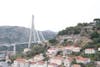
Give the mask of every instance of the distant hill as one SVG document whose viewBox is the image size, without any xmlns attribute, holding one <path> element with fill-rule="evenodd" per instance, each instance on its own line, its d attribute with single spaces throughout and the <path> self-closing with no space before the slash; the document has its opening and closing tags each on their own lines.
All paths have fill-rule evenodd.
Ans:
<svg viewBox="0 0 100 67">
<path fill-rule="evenodd" d="M 93 18 L 93 22 L 87 23 L 88 22 L 83 23 L 79 23 L 75 26 L 67 27 L 64 29 L 58 32 L 58 35 L 71 35 L 72 34 L 77 35 L 78 34 L 83 35 L 87 35 L 88 36 L 95 31 L 99 32 L 100 30 L 100 19 L 98 18 L 94 19 Z"/>
<path fill-rule="evenodd" d="M 14 26 L 0 26 L 0 45 L 7 43 L 9 44 L 10 43 L 17 43 L 18 42 L 19 43 L 28 42 L 30 29 L 29 28 Z M 51 39 L 55 37 L 56 35 L 56 33 L 52 31 L 46 30 L 48 31 L 42 31 L 43 34 L 46 39 Z"/>
<path fill-rule="evenodd" d="M 78 46 L 83 46 L 81 47 L 85 46 L 86 47 L 84 48 L 89 47 L 95 48 L 100 47 L 100 18 L 96 18 L 94 19 L 92 20 L 94 21 L 87 23 L 88 22 L 83 23 L 79 23 L 75 26 L 67 27 L 64 29 L 58 32 L 57 36 L 59 37 L 57 38 L 61 38 L 59 39 L 58 39 L 59 41 L 62 37 L 62 39 L 68 39 L 67 40 L 67 43 L 66 41 L 66 40 L 65 40 L 65 44 L 69 44 L 68 41 L 69 39 L 71 41 L 72 39 L 72 43 L 70 44 L 76 44 L 74 45 L 79 44 Z M 77 43 L 76 41 L 77 39 Z M 94 45 L 95 44 L 97 45 Z"/>
</svg>

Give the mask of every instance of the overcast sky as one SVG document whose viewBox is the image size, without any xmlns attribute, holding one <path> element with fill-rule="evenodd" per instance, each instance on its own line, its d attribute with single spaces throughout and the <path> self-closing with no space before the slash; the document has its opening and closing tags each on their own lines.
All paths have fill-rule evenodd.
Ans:
<svg viewBox="0 0 100 67">
<path fill-rule="evenodd" d="M 17 26 L 22 26 L 30 28 L 31 26 L 32 14 L 36 17 L 34 18 L 35 28 L 38 30 L 49 30 L 58 31 L 63 29 L 69 26 L 73 26 L 80 22 L 89 22 L 93 20 L 95 18 L 100 18 L 100 0 L 0 0 L 0 26 L 4 25 Z"/>
</svg>

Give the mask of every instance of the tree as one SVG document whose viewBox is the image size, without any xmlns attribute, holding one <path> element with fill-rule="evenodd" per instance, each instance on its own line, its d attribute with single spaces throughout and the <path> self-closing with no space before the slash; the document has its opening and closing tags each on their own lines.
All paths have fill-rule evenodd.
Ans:
<svg viewBox="0 0 100 67">
<path fill-rule="evenodd" d="M 49 43 L 51 43 L 53 45 L 57 44 L 59 42 L 55 39 L 51 39 L 50 41 L 49 39 Z"/>
<path fill-rule="evenodd" d="M 32 49 L 32 51 L 33 55 L 41 53 L 44 53 L 46 50 L 47 49 L 40 45 L 34 45 Z"/>
<path fill-rule="evenodd" d="M 99 18 L 95 18 L 94 20 L 96 23 L 96 27 L 99 31 L 100 29 L 100 19 Z"/>
<path fill-rule="evenodd" d="M 39 53 L 45 54 L 46 48 L 42 45 L 37 45 L 39 44 L 35 45 L 31 47 L 31 51 L 27 51 L 26 53 L 23 53 L 23 58 L 29 59 L 30 58 L 31 58 L 37 54 L 41 54 Z"/>
<path fill-rule="evenodd" d="M 95 23 L 100 23 L 100 18 L 95 18 L 93 21 L 97 22 Z"/>
<path fill-rule="evenodd" d="M 89 63 L 84 66 L 86 67 L 96 67 L 94 63 Z"/>
<path fill-rule="evenodd" d="M 67 41 L 67 39 L 64 39 L 62 43 L 64 47 L 65 45 L 66 47 Z"/>
<path fill-rule="evenodd" d="M 24 53 L 24 57 L 28 59 L 32 57 L 33 57 L 33 55 L 32 51 L 26 51 L 28 52 Z"/>
<path fill-rule="evenodd" d="M 83 23 L 78 23 L 77 26 L 83 27 L 84 26 L 88 26 L 89 24 L 85 22 Z"/>
<path fill-rule="evenodd" d="M 98 38 L 93 38 L 93 42 L 96 43 L 100 43 L 100 37 Z"/>
<path fill-rule="evenodd" d="M 99 36 L 99 33 L 96 31 L 90 34 L 91 38 L 91 39 L 96 38 L 100 37 Z"/>
<path fill-rule="evenodd" d="M 66 35 L 68 32 L 65 30 L 61 30 L 63 31 L 59 31 L 58 34 L 59 35 Z"/>
</svg>

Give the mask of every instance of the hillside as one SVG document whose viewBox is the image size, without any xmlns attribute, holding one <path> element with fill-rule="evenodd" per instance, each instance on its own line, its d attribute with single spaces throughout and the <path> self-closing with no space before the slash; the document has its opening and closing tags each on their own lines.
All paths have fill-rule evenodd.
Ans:
<svg viewBox="0 0 100 67">
<path fill-rule="evenodd" d="M 18 42 L 19 43 L 28 42 L 29 36 L 29 28 L 22 27 L 14 26 L 0 26 L 0 45 L 7 43 L 17 43 Z M 44 31 L 42 32 L 45 38 L 47 39 L 51 39 L 55 37 L 56 35 L 56 33 L 51 31 Z"/>
<path fill-rule="evenodd" d="M 92 47 L 93 46 L 93 48 L 95 43 L 96 44 L 100 43 L 100 19 L 98 18 L 94 19 L 93 20 L 93 21 L 89 23 L 85 22 L 86 23 L 79 23 L 75 26 L 71 27 L 68 27 L 60 31 L 59 30 L 57 37 L 58 35 L 58 40 L 60 37 L 60 41 L 62 39 L 67 39 L 67 43 L 66 44 L 70 42 L 72 44 L 79 44 L 79 46 L 84 46 L 88 44 L 88 47 Z M 100 45 L 95 45 L 95 47 L 99 46 L 100 48 Z M 90 44 L 94 44 L 92 45 Z"/>
</svg>

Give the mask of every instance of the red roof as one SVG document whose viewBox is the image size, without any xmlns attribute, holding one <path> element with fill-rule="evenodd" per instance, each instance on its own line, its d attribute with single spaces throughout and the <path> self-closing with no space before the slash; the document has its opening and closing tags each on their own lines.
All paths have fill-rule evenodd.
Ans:
<svg viewBox="0 0 100 67">
<path fill-rule="evenodd" d="M 29 62 L 32 64 L 36 64 L 36 62 Z"/>
<path fill-rule="evenodd" d="M 89 58 L 84 58 L 80 56 L 77 56 L 76 59 L 78 60 L 87 61 L 88 59 Z"/>
<path fill-rule="evenodd" d="M 38 61 L 37 63 L 41 65 L 46 63 L 43 61 Z"/>
<path fill-rule="evenodd" d="M 73 64 L 73 67 L 80 67 L 80 65 L 78 64 Z"/>
<path fill-rule="evenodd" d="M 54 66 L 58 64 L 54 63 L 50 63 L 47 65 L 53 65 Z"/>
<path fill-rule="evenodd" d="M 26 62 L 26 59 L 19 58 L 14 61 L 22 62 Z"/>
</svg>

